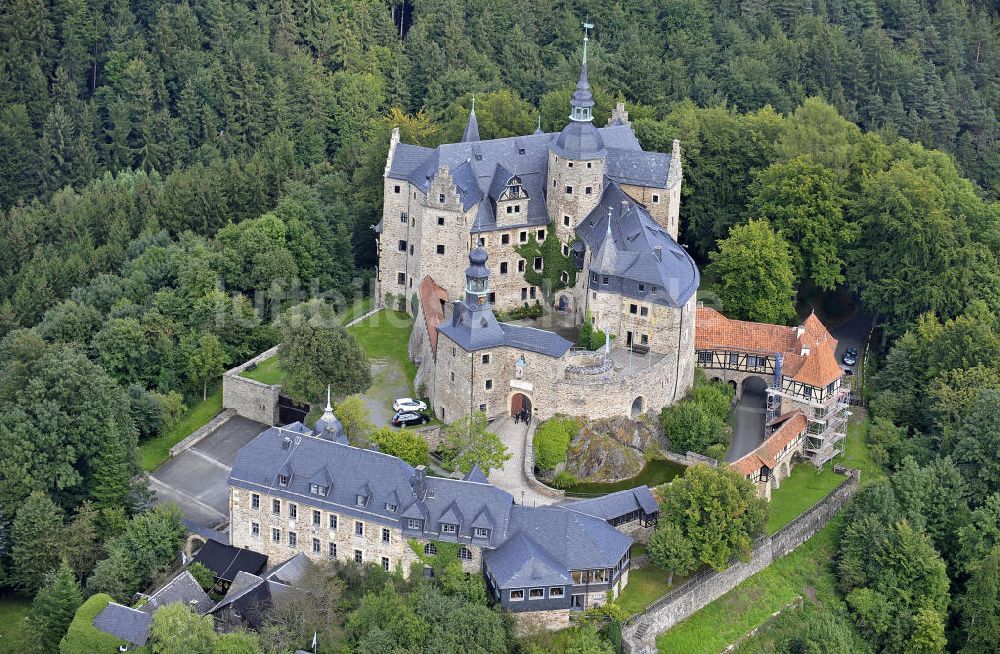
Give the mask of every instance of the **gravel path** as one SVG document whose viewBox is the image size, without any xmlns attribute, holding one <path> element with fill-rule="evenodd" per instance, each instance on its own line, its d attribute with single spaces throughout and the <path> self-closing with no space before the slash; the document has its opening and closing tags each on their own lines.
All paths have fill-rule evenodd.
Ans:
<svg viewBox="0 0 1000 654">
<path fill-rule="evenodd" d="M 537 492 L 529 486 L 524 474 L 525 441 L 528 429 L 528 425 L 524 423 L 516 423 L 509 417 L 503 417 L 493 423 L 489 429 L 499 436 L 512 455 L 502 469 L 492 471 L 488 478 L 492 484 L 512 494 L 516 503 L 531 506 L 553 505 L 557 500 Z"/>
</svg>

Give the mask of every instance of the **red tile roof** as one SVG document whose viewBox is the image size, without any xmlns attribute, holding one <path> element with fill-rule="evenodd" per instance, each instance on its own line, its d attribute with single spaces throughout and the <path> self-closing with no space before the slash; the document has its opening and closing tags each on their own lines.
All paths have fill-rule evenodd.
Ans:
<svg viewBox="0 0 1000 654">
<path fill-rule="evenodd" d="M 756 449 L 745 455 L 736 461 L 731 463 L 729 467 L 743 475 L 754 474 L 763 466 L 773 469 L 777 467 L 777 460 L 785 446 L 792 442 L 805 431 L 808 422 L 804 414 L 799 410 L 777 417 L 771 424 L 781 424 L 778 428 Z"/>
<path fill-rule="evenodd" d="M 437 335 L 437 326 L 444 318 L 444 306 L 448 301 L 447 291 L 435 283 L 430 275 L 424 277 L 418 286 L 419 298 L 432 351 L 436 353 Z"/>
<path fill-rule="evenodd" d="M 837 342 L 813 312 L 800 327 L 792 327 L 736 320 L 731 320 L 712 308 L 698 306 L 696 317 L 695 348 L 701 350 L 724 350 L 739 351 L 770 355 L 781 352 L 783 356 L 782 374 L 803 383 L 822 388 L 843 375 L 835 354 Z"/>
</svg>

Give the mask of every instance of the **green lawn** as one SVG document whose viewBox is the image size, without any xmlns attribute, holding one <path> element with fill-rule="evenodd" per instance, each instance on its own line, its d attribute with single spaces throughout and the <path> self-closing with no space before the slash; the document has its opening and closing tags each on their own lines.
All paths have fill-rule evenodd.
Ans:
<svg viewBox="0 0 1000 654">
<path fill-rule="evenodd" d="M 349 307 L 341 313 L 341 322 L 345 325 L 352 320 L 368 312 L 373 307 L 373 298 L 367 297 L 356 301 Z"/>
<path fill-rule="evenodd" d="M 885 473 L 871 458 L 867 445 L 868 422 L 866 410 L 860 407 L 851 407 L 850 410 L 853 414 L 848 425 L 846 454 L 842 457 L 835 459 L 836 464 L 861 470 L 861 480 L 862 486 L 885 477 Z"/>
<path fill-rule="evenodd" d="M 370 358 L 381 358 L 395 360 L 406 373 L 411 387 L 416 373 L 416 367 L 409 361 L 407 347 L 414 320 L 405 313 L 384 309 L 361 322 L 349 328 L 348 331 L 355 336 Z"/>
<path fill-rule="evenodd" d="M 667 584 L 667 573 L 661 569 L 651 564 L 647 564 L 641 567 L 630 570 L 628 583 L 615 602 L 630 615 L 641 611 L 648 605 L 661 597 L 671 589 L 684 581 L 687 577 L 675 575 L 672 586 Z"/>
<path fill-rule="evenodd" d="M 1 597 L 0 602 L 0 652 L 20 652 L 29 651 L 29 630 L 24 619 L 30 606 L 30 602 L 23 599 L 7 597 Z"/>
<path fill-rule="evenodd" d="M 259 364 L 251 370 L 246 370 L 239 374 L 240 376 L 267 384 L 272 385 L 277 385 L 283 383 L 284 375 L 280 365 L 280 359 L 278 355 L 274 355 Z"/>
<path fill-rule="evenodd" d="M 771 501 L 769 502 L 770 516 L 767 526 L 767 532 L 772 535 L 825 497 L 847 478 L 833 471 L 833 464 L 828 464 L 818 471 L 811 463 L 802 462 L 792 468 L 791 476 L 781 482 L 780 488 L 772 491 Z"/>
<path fill-rule="evenodd" d="M 222 408 L 222 390 L 220 386 L 211 393 L 206 400 L 195 405 L 188 410 L 177 424 L 169 431 L 140 445 L 139 450 L 140 462 L 144 471 L 152 472 L 169 458 L 169 449 L 213 418 Z"/>
<path fill-rule="evenodd" d="M 716 654 L 749 631 L 762 623 L 771 615 L 801 595 L 813 598 L 822 603 L 836 603 L 840 601 L 835 592 L 834 579 L 829 567 L 835 553 L 836 541 L 840 520 L 839 515 L 809 540 L 789 555 L 778 560 L 731 591 L 655 639 L 659 652 L 683 652 L 687 654 Z"/>
</svg>

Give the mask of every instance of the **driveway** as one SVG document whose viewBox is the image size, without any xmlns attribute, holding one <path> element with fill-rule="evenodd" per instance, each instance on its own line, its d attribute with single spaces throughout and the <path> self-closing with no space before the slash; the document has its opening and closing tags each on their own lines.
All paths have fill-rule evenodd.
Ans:
<svg viewBox="0 0 1000 654">
<path fill-rule="evenodd" d="M 745 385 L 742 395 L 734 410 L 734 425 L 732 442 L 724 459 L 728 462 L 733 462 L 757 448 L 763 440 L 764 429 L 766 418 L 766 386 L 762 380 L 759 384 L 749 382 Z"/>
<path fill-rule="evenodd" d="M 490 426 L 490 431 L 498 435 L 512 455 L 500 470 L 492 470 L 488 477 L 488 482 L 512 494 L 516 503 L 528 506 L 542 506 L 554 504 L 557 500 L 536 491 L 528 485 L 524 472 L 525 443 L 528 435 L 528 425 L 524 423 L 516 423 L 509 417 L 501 417 Z"/>
<path fill-rule="evenodd" d="M 838 340 L 836 355 L 839 364 L 843 352 L 849 347 L 856 348 L 860 357 L 864 352 L 866 343 L 872 327 L 873 317 L 864 311 L 858 311 L 853 317 L 843 324 L 836 328 L 831 330 L 831 334 Z"/>
<path fill-rule="evenodd" d="M 365 405 L 369 412 L 372 423 L 377 426 L 389 425 L 394 414 L 392 407 L 393 401 L 398 398 L 412 396 L 409 381 L 405 372 L 396 361 L 388 359 L 375 359 L 371 361 L 372 385 L 362 396 Z"/>
<path fill-rule="evenodd" d="M 200 526 L 215 529 L 229 522 L 227 480 L 237 452 L 241 447 L 265 430 L 269 426 L 235 415 L 224 423 L 220 428 L 192 447 L 166 462 L 149 476 L 151 489 L 156 493 L 156 503 L 174 501 L 180 506 L 186 519 Z"/>
</svg>

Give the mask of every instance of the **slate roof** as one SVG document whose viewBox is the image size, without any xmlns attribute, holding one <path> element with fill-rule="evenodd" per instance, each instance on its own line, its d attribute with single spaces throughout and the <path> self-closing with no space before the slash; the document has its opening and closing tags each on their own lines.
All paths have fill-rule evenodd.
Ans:
<svg viewBox="0 0 1000 654">
<path fill-rule="evenodd" d="M 405 518 L 416 517 L 426 520 L 423 531 L 436 535 L 440 518 L 453 504 L 464 518 L 457 536 L 441 536 L 464 542 L 473 542 L 471 520 L 487 507 L 495 523 L 486 546 L 496 546 L 506 535 L 508 516 L 514 499 L 510 494 L 487 483 L 424 476 L 397 457 L 307 435 L 300 435 L 283 448 L 286 429 L 271 426 L 238 451 L 229 479 L 230 485 L 261 492 L 361 519 L 408 530 Z M 309 486 L 313 479 L 328 474 L 331 490 L 327 496 L 310 495 Z M 286 467 L 292 471 L 287 487 L 277 485 L 277 472 Z M 365 507 L 356 506 L 356 496 L 362 488 L 369 497 Z M 390 500 L 398 507 L 396 511 L 387 510 L 386 503 Z"/>
<path fill-rule="evenodd" d="M 475 464 L 468 474 L 462 478 L 466 481 L 471 481 L 479 483 L 488 483 L 487 478 L 478 465 L 479 464 Z"/>
<path fill-rule="evenodd" d="M 519 532 L 498 549 L 484 554 L 489 571 L 500 588 L 511 588 L 537 586 L 560 586 L 572 583 L 572 579 L 565 568 L 542 548 L 525 535 Z"/>
<path fill-rule="evenodd" d="M 549 148 L 558 148 L 557 142 L 562 134 L 537 132 L 530 135 L 444 144 L 434 148 L 398 143 L 393 152 L 387 177 L 409 182 L 424 192 L 428 191 L 432 180 L 442 167 L 447 167 L 465 210 L 478 206 L 471 230 L 475 233 L 498 229 L 495 213 L 496 189 L 513 175 L 518 175 L 528 199 L 523 225 L 547 225 L 550 221 L 545 200 Z M 665 154 L 644 152 L 629 124 L 619 124 L 598 128 L 589 123 L 571 121 L 567 127 L 578 141 L 592 132 L 590 138 L 603 144 L 606 176 L 621 183 L 661 188 L 666 187 L 671 158 Z M 513 225 L 505 225 L 499 228 L 508 229 Z"/>
<path fill-rule="evenodd" d="M 533 570 L 536 564 L 540 574 L 557 570 L 564 579 L 564 571 L 612 568 L 621 560 L 633 542 L 631 538 L 611 526 L 603 519 L 575 511 L 568 507 L 567 506 L 529 507 L 515 506 L 511 511 L 510 529 L 511 537 L 498 548 L 484 554 L 484 559 L 499 588 L 511 588 L 525 585 L 525 575 Z"/>
<path fill-rule="evenodd" d="M 640 299 L 675 307 L 683 306 L 697 290 L 701 276 L 693 259 L 650 215 L 644 206 L 629 196 L 612 180 L 607 179 L 600 203 L 577 228 L 576 233 L 596 255 L 590 267 L 593 271 L 650 287 L 641 293 Z M 640 292 L 631 285 L 625 285 L 615 291 L 634 298 Z M 614 248 L 606 247 L 609 220 Z M 601 291 L 600 287 L 592 284 L 590 289 Z"/>
<path fill-rule="evenodd" d="M 200 615 L 205 614 L 215 605 L 188 570 L 184 570 L 168 583 L 150 596 L 140 610 L 150 614 L 159 608 L 174 603 L 182 603 L 189 606 Z"/>
<path fill-rule="evenodd" d="M 477 118 L 475 112 L 474 104 L 473 104 L 468 121 L 463 133 L 462 142 L 466 142 L 479 141 L 480 139 Z"/>
<path fill-rule="evenodd" d="M 265 568 L 268 556 L 246 549 L 235 547 L 212 540 L 208 540 L 195 556 L 193 562 L 200 563 L 212 571 L 218 579 L 230 582 L 234 580 L 239 571 L 244 571 L 253 574 L 258 574 Z"/>
<path fill-rule="evenodd" d="M 695 348 L 699 350 L 730 350 L 757 353 L 766 357 L 781 353 L 783 358 L 782 375 L 815 387 L 822 388 L 844 375 L 835 356 L 837 342 L 814 313 L 809 316 L 799 328 L 729 319 L 714 309 L 707 307 L 698 307 L 696 317 Z"/>
<path fill-rule="evenodd" d="M 627 514 L 637 510 L 641 510 L 648 514 L 658 513 L 659 507 L 648 486 L 644 485 L 631 489 L 625 490 L 599 497 L 564 504 L 567 508 L 606 520 L 610 520 Z"/>
<path fill-rule="evenodd" d="M 148 639 L 152 616 L 148 613 L 112 602 L 110 602 L 93 620 L 94 627 L 101 631 L 138 646 L 144 645 Z"/>
</svg>

